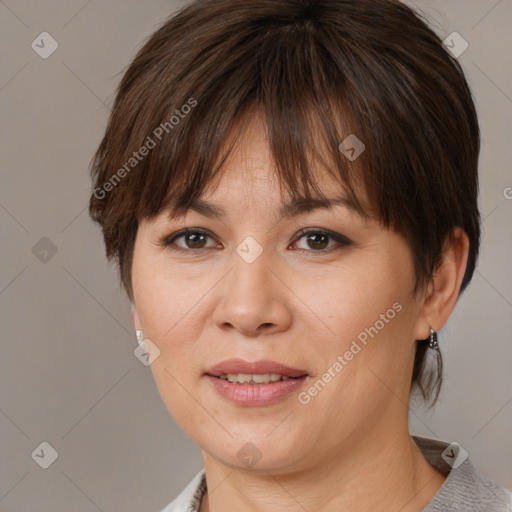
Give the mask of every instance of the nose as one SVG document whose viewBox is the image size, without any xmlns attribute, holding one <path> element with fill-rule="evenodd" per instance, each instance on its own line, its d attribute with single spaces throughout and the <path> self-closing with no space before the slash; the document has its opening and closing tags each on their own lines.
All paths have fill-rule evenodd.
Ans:
<svg viewBox="0 0 512 512">
<path fill-rule="evenodd" d="M 255 260 L 251 262 L 247 261 L 234 251 L 232 259 L 232 267 L 221 284 L 222 296 L 215 308 L 213 315 L 213 319 L 217 326 L 223 330 L 235 330 L 247 337 L 254 337 L 264 334 L 271 334 L 287 330 L 291 326 L 292 316 L 288 301 L 292 294 L 289 287 L 283 281 L 276 266 L 263 253 Z"/>
</svg>

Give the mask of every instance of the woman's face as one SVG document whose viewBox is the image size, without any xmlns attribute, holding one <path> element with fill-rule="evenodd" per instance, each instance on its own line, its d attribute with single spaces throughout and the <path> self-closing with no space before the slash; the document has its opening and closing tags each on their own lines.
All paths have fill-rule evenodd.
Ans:
<svg viewBox="0 0 512 512">
<path fill-rule="evenodd" d="M 403 237 L 373 221 L 363 219 L 345 204 L 299 212 L 291 210 L 283 217 L 281 210 L 288 198 L 281 198 L 260 119 L 255 118 L 229 160 L 216 187 L 201 198 L 224 212 L 220 219 L 204 209 L 188 211 L 184 217 L 172 218 L 169 210 L 140 223 L 135 244 L 132 275 L 135 323 L 161 352 L 151 366 L 161 397 L 175 420 L 206 454 L 234 468 L 252 467 L 276 473 L 302 469 L 337 460 L 370 439 L 378 440 L 407 428 L 407 407 L 415 345 L 413 340 L 426 337 L 420 298 L 413 295 L 414 277 L 411 254 Z M 267 373 L 288 374 L 288 380 L 267 384 L 231 383 L 217 374 L 258 374 L 253 380 L 268 381 Z M 340 196 L 340 186 L 324 174 L 317 174 L 322 189 L 328 197 Z M 234 359 L 252 363 L 266 361 L 269 365 L 246 366 L 236 361 L 230 366 L 222 363 Z M 203 232 L 175 236 L 185 228 Z"/>
</svg>

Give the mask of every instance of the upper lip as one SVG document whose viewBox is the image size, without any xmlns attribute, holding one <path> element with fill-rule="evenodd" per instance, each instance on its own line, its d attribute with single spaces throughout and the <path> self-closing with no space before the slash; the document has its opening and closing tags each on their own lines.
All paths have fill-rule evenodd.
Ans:
<svg viewBox="0 0 512 512">
<path fill-rule="evenodd" d="M 235 374 L 269 374 L 273 373 L 290 377 L 300 377 L 309 373 L 305 370 L 292 368 L 277 362 L 269 360 L 263 360 L 251 362 L 240 359 L 230 359 L 221 362 L 213 366 L 208 370 L 206 372 L 207 375 L 219 377 L 220 375 Z"/>
</svg>

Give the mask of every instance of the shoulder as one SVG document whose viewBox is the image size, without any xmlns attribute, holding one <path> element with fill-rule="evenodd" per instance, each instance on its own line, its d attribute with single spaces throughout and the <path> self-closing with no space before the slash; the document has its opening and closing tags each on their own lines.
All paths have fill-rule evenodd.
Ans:
<svg viewBox="0 0 512 512">
<path fill-rule="evenodd" d="M 189 483 L 175 499 L 160 512 L 198 512 L 202 496 L 206 491 L 205 471 L 203 469 L 197 473 Z"/>
<path fill-rule="evenodd" d="M 450 443 L 416 436 L 412 436 L 414 440 L 430 464 L 447 475 L 445 482 L 427 506 L 423 512 L 443 512 L 447 510 L 465 512 L 469 510 L 476 512 L 512 512 L 512 492 L 478 472 L 470 459 L 468 452 L 457 443 Z"/>
</svg>

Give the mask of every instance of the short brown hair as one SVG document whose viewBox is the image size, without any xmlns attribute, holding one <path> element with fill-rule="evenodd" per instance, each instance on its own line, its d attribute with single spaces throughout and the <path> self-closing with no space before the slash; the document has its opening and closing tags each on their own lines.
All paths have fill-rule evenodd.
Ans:
<svg viewBox="0 0 512 512">
<path fill-rule="evenodd" d="M 120 82 L 106 132 L 91 164 L 94 191 L 90 198 L 89 213 L 103 230 L 107 257 L 117 261 L 122 283 L 132 300 L 131 265 L 138 220 L 156 216 L 172 197 L 177 212 L 185 211 L 192 200 L 200 196 L 220 169 L 230 150 L 220 155 L 229 131 L 236 121 L 256 110 L 264 116 L 279 181 L 293 198 L 323 197 L 311 173 L 311 161 L 327 156 L 326 169 L 339 180 L 360 213 L 377 217 L 383 224 L 404 235 L 411 249 L 418 291 L 431 279 L 442 255 L 443 242 L 453 227 L 461 226 L 470 239 L 469 255 L 461 292 L 471 280 L 479 250 L 480 227 L 477 167 L 480 144 L 479 126 L 471 92 L 458 62 L 444 49 L 439 38 L 417 14 L 396 0 L 195 0 L 165 21 L 141 48 Z M 436 400 L 441 382 L 442 361 L 439 354 L 437 372 L 426 370 L 426 343 L 418 342 L 412 380 L 425 400 L 433 393 Z M 351 133 L 366 145 L 362 154 L 354 161 L 340 150 L 340 145 Z M 356 184 L 362 184 L 369 201 L 365 206 L 356 193 Z"/>
</svg>

